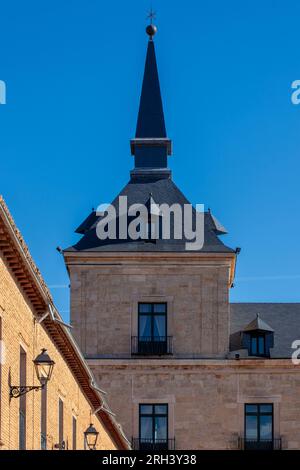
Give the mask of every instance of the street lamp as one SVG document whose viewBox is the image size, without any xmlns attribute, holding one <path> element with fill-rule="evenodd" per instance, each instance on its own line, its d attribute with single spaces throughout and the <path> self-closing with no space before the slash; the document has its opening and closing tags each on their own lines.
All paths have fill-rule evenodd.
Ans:
<svg viewBox="0 0 300 470">
<path fill-rule="evenodd" d="M 54 362 L 49 356 L 46 349 L 42 349 L 41 352 L 33 361 L 37 377 L 41 385 L 39 386 L 28 386 L 24 385 L 16 386 L 10 386 L 10 398 L 17 398 L 27 393 L 32 390 L 39 390 L 43 388 L 50 379 L 53 371 L 54 366 Z"/>
<path fill-rule="evenodd" d="M 99 433 L 95 428 L 92 423 L 91 423 L 84 433 L 85 439 L 85 441 L 90 451 L 91 450 L 96 450 L 96 445 Z"/>
<path fill-rule="evenodd" d="M 51 378 L 54 366 L 54 361 L 50 359 L 46 349 L 42 349 L 41 352 L 33 361 L 37 377 L 42 386 L 43 387 L 50 379 Z"/>
</svg>

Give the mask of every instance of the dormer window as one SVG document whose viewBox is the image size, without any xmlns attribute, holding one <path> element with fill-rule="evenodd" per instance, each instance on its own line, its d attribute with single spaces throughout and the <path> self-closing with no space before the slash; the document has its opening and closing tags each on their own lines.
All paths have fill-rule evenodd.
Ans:
<svg viewBox="0 0 300 470">
<path fill-rule="evenodd" d="M 255 319 L 243 329 L 242 334 L 242 347 L 249 350 L 247 355 L 257 357 L 270 357 L 270 349 L 274 347 L 274 330 L 264 321 L 257 315 Z"/>
<path fill-rule="evenodd" d="M 266 334 L 263 332 L 253 332 L 251 333 L 250 334 L 250 354 L 248 355 L 255 356 L 268 356 L 266 349 Z"/>
</svg>

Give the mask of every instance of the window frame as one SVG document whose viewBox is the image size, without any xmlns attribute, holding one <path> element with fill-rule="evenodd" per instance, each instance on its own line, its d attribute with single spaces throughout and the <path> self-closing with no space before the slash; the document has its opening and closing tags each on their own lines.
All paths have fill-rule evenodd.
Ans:
<svg viewBox="0 0 300 470">
<path fill-rule="evenodd" d="M 167 302 L 138 302 L 138 342 L 143 341 L 143 337 L 140 334 L 140 316 L 150 316 L 151 318 L 151 335 L 148 337 L 144 336 L 144 338 L 150 338 L 153 343 L 157 337 L 160 338 L 163 338 L 158 336 L 154 337 L 154 317 L 157 316 L 163 316 L 165 320 L 165 330 L 164 341 L 167 341 L 168 333 L 168 311 L 167 313 L 168 307 Z M 161 313 L 154 312 L 154 306 L 156 305 L 164 305 L 165 307 L 165 312 L 161 312 Z M 140 306 L 142 305 L 150 305 L 151 307 L 151 312 L 140 312 Z"/>
<path fill-rule="evenodd" d="M 152 440 L 151 444 L 156 444 L 155 437 L 155 418 L 158 417 L 166 417 L 166 436 L 165 440 L 166 444 L 168 444 L 169 438 L 169 408 L 168 403 L 140 403 L 139 406 L 139 439 L 140 443 L 144 443 L 142 442 L 141 431 L 142 428 L 141 423 L 142 417 L 151 417 L 152 425 Z M 166 414 L 160 413 L 155 413 L 155 406 L 165 406 L 166 408 Z M 141 413 L 141 407 L 144 406 L 151 406 L 152 408 L 152 412 L 150 413 Z"/>
<path fill-rule="evenodd" d="M 272 437 L 270 440 L 272 442 L 274 442 L 274 404 L 272 403 L 245 403 L 244 406 L 244 436 L 245 442 L 250 441 L 256 442 L 258 443 L 266 441 L 269 441 L 265 439 L 261 440 L 260 437 L 260 420 L 261 416 L 272 416 Z M 256 416 L 257 418 L 257 439 L 248 439 L 247 436 L 247 429 L 246 425 L 247 421 L 247 416 Z M 271 406 L 273 411 L 269 412 L 261 412 L 260 409 L 263 406 Z M 257 408 L 257 412 L 247 412 L 247 406 L 256 406 Z"/>
<path fill-rule="evenodd" d="M 63 450 L 64 446 L 63 447 L 64 439 L 64 401 L 59 396 L 58 405 L 58 439 L 59 449 L 62 450 Z"/>
<path fill-rule="evenodd" d="M 73 414 L 72 417 L 72 450 L 77 450 L 77 419 Z"/>
<path fill-rule="evenodd" d="M 261 331 L 254 331 L 250 333 L 250 342 L 249 355 L 252 356 L 266 357 L 268 356 L 266 346 L 266 333 L 265 333 Z M 264 352 L 262 353 L 259 352 L 259 338 L 263 338 L 263 340 Z M 256 339 L 256 348 L 257 352 L 255 354 L 253 351 L 252 343 L 253 339 Z"/>
</svg>

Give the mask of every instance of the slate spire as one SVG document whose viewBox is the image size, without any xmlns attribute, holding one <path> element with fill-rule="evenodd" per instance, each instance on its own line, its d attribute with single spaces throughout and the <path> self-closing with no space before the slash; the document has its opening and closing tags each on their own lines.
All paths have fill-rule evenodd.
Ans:
<svg viewBox="0 0 300 470">
<path fill-rule="evenodd" d="M 137 138 L 166 137 L 166 132 L 163 108 L 161 96 L 160 86 L 156 59 L 154 42 L 151 35 L 148 42 L 148 43 L 143 82 L 142 87 L 137 124 L 135 137 Z"/>
<path fill-rule="evenodd" d="M 171 140 L 167 138 L 163 108 L 160 87 L 153 37 L 157 30 L 156 26 L 151 23 L 147 26 L 146 31 L 149 37 L 144 73 L 137 123 L 135 138 L 131 140 L 131 152 L 135 157 L 135 169 L 167 169 L 167 155 L 171 155 Z"/>
</svg>

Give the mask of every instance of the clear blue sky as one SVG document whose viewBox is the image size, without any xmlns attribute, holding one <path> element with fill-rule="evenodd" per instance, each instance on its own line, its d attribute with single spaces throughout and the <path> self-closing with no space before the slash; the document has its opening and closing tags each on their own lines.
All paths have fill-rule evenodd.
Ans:
<svg viewBox="0 0 300 470">
<path fill-rule="evenodd" d="M 237 0 L 206 2 L 196 0 L 153 0 L 159 30 L 155 40 L 168 134 L 174 141 L 174 154 L 170 159 L 174 180 L 193 203 L 205 203 L 230 232 L 223 240 L 229 245 L 243 247 L 238 262 L 236 286 L 231 292 L 232 301 L 300 301 L 299 288 L 300 280 L 299 153 L 300 107 L 291 104 L 291 82 L 300 78 L 299 25 L 300 1 L 253 0 L 248 2 Z M 56 302 L 64 317 L 68 319 L 69 299 L 68 278 L 62 258 L 55 250 L 56 245 L 66 247 L 79 240 L 74 230 L 95 206 L 102 202 L 110 202 L 127 181 L 133 162 L 129 149 L 129 139 L 134 136 L 147 39 L 144 30 L 150 1 L 54 0 L 50 2 L 11 0 L 1 4 L 0 44 L 1 48 L 0 77 L 7 85 L 7 104 L 0 107 L 1 192 L 26 240 L 35 260 L 52 291 Z"/>
</svg>

